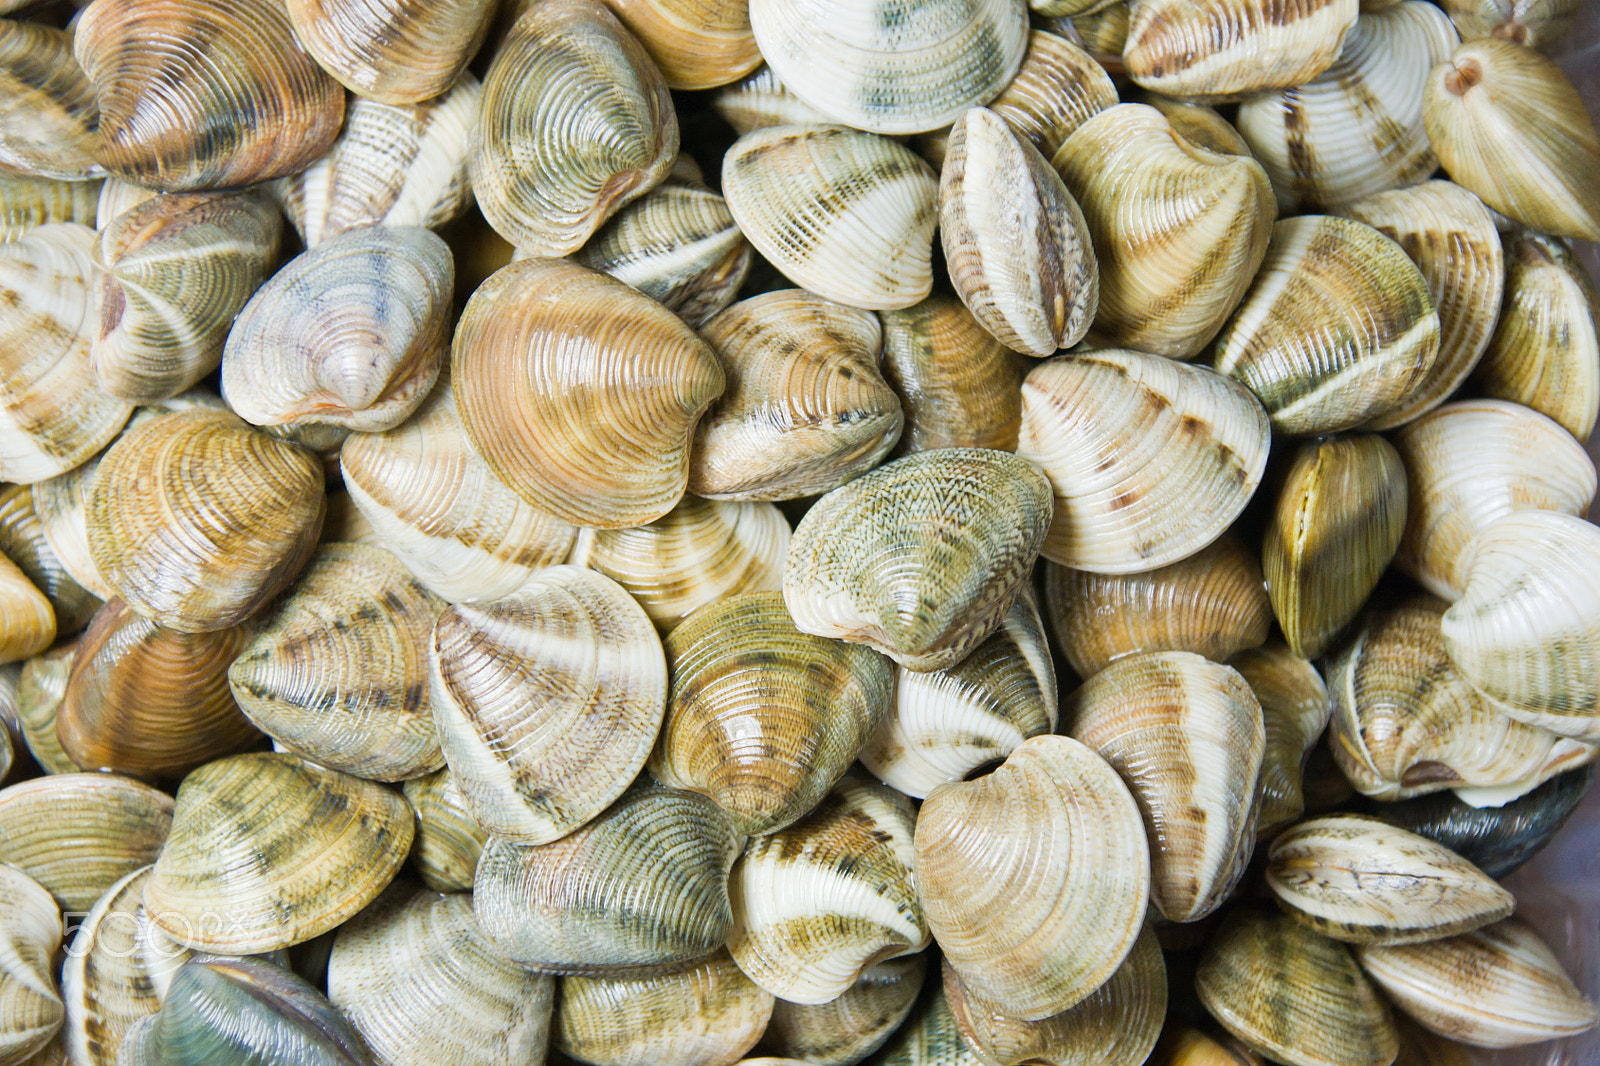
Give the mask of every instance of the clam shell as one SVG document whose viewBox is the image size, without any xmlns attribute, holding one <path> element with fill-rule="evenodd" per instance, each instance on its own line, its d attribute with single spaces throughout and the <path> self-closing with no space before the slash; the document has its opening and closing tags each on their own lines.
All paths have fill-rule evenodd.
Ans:
<svg viewBox="0 0 1600 1066">
<path fill-rule="evenodd" d="M 909 1018 L 885 1044 L 879 1055 L 874 1058 L 875 1066 L 978 1066 L 982 1061 L 976 1051 L 960 1032 L 940 980 L 932 980 L 928 985 Z"/>
<path fill-rule="evenodd" d="M 29 781 L 0 790 L 0 861 L 25 873 L 49 891 L 63 910 L 83 914 L 116 882 L 130 872 L 150 864 L 163 849 L 173 817 L 173 798 L 147 785 L 117 775 L 68 772 Z"/>
<path fill-rule="evenodd" d="M 173 0 L 153 8 L 139 0 L 104 0 L 77 20 L 73 51 L 95 89 L 100 111 L 98 160 L 110 173 L 133 183 L 172 191 L 238 186 L 298 172 L 326 151 L 337 135 L 344 115 L 344 91 L 314 62 L 296 38 L 285 5 L 268 0 L 237 0 L 223 9 L 197 0 Z"/>
<path fill-rule="evenodd" d="M 1080 353 L 1043 362 L 1030 372 L 1023 386 L 1023 421 L 1017 454 L 1043 468 L 1054 490 L 1054 519 L 1040 554 L 1058 564 L 1099 573 L 1135 573 L 1157 569 L 1195 554 L 1215 540 L 1243 510 L 1264 475 L 1270 438 L 1269 419 L 1257 399 L 1236 382 L 1210 371 L 1139 352 L 1110 350 Z"/>
<path fill-rule="evenodd" d="M 992 775 L 937 788 L 921 806 L 915 836 L 918 888 L 926 920 L 946 958 L 971 994 L 1019 1019 L 1036 1022 L 1076 1005 L 1106 981 L 1133 948 L 1145 913 L 1151 860 L 1137 805 L 1115 772 L 1094 752 L 1075 741 L 1053 735 L 1025 740 Z"/>
<path fill-rule="evenodd" d="M 100 183 L 94 219 L 77 219 L 99 230 L 108 227 L 117 217 L 149 200 L 162 195 L 160 191 L 131 183 L 115 177 L 108 177 Z M 75 183 L 82 187 L 88 187 L 80 183 Z"/>
<path fill-rule="evenodd" d="M 87 530 L 87 494 L 99 462 L 98 455 L 67 472 L 35 483 L 29 487 L 31 499 L 50 549 L 71 578 L 99 601 L 113 597 L 115 592 L 99 573 L 88 547 Z"/>
<path fill-rule="evenodd" d="M 56 985 L 53 957 L 61 942 L 62 920 L 58 907 L 48 891 L 13 866 L 0 865 L 0 953 L 0 1062 L 27 1063 L 53 1038 L 62 1025 L 64 1010 Z"/>
<path fill-rule="evenodd" d="M 797 630 L 778 593 L 762 592 L 728 597 L 702 607 L 674 629 L 665 642 L 673 680 L 669 708 L 648 765 L 653 776 L 666 785 L 705 794 L 721 807 L 742 835 L 761 835 L 783 828 L 810 811 L 847 770 L 883 715 L 892 687 L 891 663 L 870 649 L 812 636 Z"/>
<path fill-rule="evenodd" d="M 578 525 L 618 529 L 657 520 L 674 506 L 687 486 L 690 444 L 696 422 L 725 386 L 724 372 L 711 348 L 670 312 L 619 281 L 563 261 L 535 259 L 509 264 L 480 286 L 464 310 L 455 335 L 451 373 L 461 424 L 475 447 L 499 479 L 540 510 Z"/>
<path fill-rule="evenodd" d="M 1127 575 L 1094 573 L 1049 563 L 1045 567 L 1045 597 L 1057 646 L 1079 677 L 1089 678 L 1116 659 L 1138 652 L 1191 651 L 1216 661 L 1264 643 L 1273 620 L 1258 560 L 1233 537 L 1226 534 L 1193 556 L 1153 571 Z"/>
<path fill-rule="evenodd" d="M 1284 643 L 1276 640 L 1264 646 L 1238 653 L 1227 661 L 1249 684 L 1263 710 L 1264 742 L 1257 815 L 1257 839 L 1270 836 L 1279 827 L 1300 817 L 1305 808 L 1302 780 L 1307 759 L 1328 723 L 1331 707 L 1328 690 L 1314 664 L 1293 654 Z"/>
<path fill-rule="evenodd" d="M 479 858 L 489 836 L 473 818 L 447 767 L 432 774 L 406 781 L 403 786 L 404 795 L 417 814 L 417 827 L 411 859 L 419 874 L 430 887 L 439 892 L 455 892 L 471 890 Z"/>
<path fill-rule="evenodd" d="M 883 651 L 902 666 L 917 671 L 945 669 L 959 661 L 996 630 L 1028 575 L 1048 526 L 1049 484 L 1035 466 L 1006 452 L 976 449 L 946 449 L 909 455 L 857 479 L 824 497 L 808 511 L 793 534 L 784 576 L 784 601 L 801 631 L 865 644 Z"/>
<path fill-rule="evenodd" d="M 1594 1004 L 1573 985 L 1546 943 L 1523 920 L 1512 918 L 1465 935 L 1409 946 L 1369 946 L 1356 949 L 1362 967 L 1399 1008 L 1436 1033 L 1479 1047 L 1504 1048 L 1549 1040 L 1589 1030 L 1600 1020 Z"/>
<path fill-rule="evenodd" d="M 1129 78 L 1144 88 L 1178 96 L 1225 95 L 1304 85 L 1329 68 L 1339 56 L 1341 47 L 1359 12 L 1359 0 L 1315 0 L 1305 4 L 1244 2 L 1240 0 L 1144 0 L 1134 10 L 1122 56 Z"/>
<path fill-rule="evenodd" d="M 1142 90 L 1130 93 L 1130 102 L 1143 103 L 1156 109 L 1166 117 L 1174 133 L 1190 144 L 1221 155 L 1250 156 L 1250 149 L 1238 131 L 1213 107 L 1191 102 L 1187 100 Z"/>
<path fill-rule="evenodd" d="M 434 620 L 445 606 L 382 549 L 350 544 L 320 546 L 291 591 L 261 618 L 259 630 L 228 669 L 228 681 L 246 716 L 287 750 L 323 766 L 376 781 L 404 780 L 437 770 L 444 764 L 428 699 L 428 659 Z"/>
<path fill-rule="evenodd" d="M 596 820 L 552 843 L 526 847 L 491 836 L 478 865 L 472 898 L 479 921 L 502 955 L 532 969 L 550 973 L 617 974 L 703 958 L 723 945 L 732 922 L 726 879 L 743 843 L 724 812 L 708 800 L 691 793 L 651 786 L 633 789 Z"/>
<path fill-rule="evenodd" d="M 1198 354 L 1214 337 L 1242 296 L 1266 253 L 1276 213 L 1265 171 L 1248 156 L 1222 155 L 1187 142 L 1160 112 L 1141 103 L 1114 106 L 1082 124 L 1056 153 L 1051 162 L 1084 212 L 1100 268 L 1100 301 L 1091 336 L 1100 344 L 1186 359 Z"/>
<path fill-rule="evenodd" d="M 227 628 L 249 616 L 291 581 L 314 548 L 325 510 L 321 462 L 309 452 L 256 431 L 226 411 L 200 408 L 158 417 L 130 429 L 105 453 L 86 497 L 89 548 L 99 573 L 126 603 L 159 624 L 191 633 Z M 133 483 L 150 487 L 138 494 L 119 491 Z"/>
<path fill-rule="evenodd" d="M 915 954 L 888 960 L 867 968 L 847 991 L 825 1004 L 807 1005 L 777 1000 L 759 1047 L 776 1055 L 820 1066 L 853 1066 L 871 1056 L 901 1028 L 921 992 L 929 960 L 924 954 Z"/>
<path fill-rule="evenodd" d="M 642 768 L 661 727 L 667 693 L 667 668 L 659 638 L 646 613 L 613 581 L 585 568 L 562 566 L 541 570 L 510 596 L 484 604 L 451 606 L 437 618 L 430 654 L 433 710 L 441 747 L 469 810 L 486 831 L 521 844 L 547 844 L 581 827 L 618 798 Z"/>
<path fill-rule="evenodd" d="M 69 222 L 94 225 L 100 186 L 98 181 L 64 181 L 42 178 L 14 177 L 0 177 L 0 241 L 15 241 L 32 229 L 48 223 Z"/>
<path fill-rule="evenodd" d="M 1258 1056 L 1239 1045 L 1225 1046 L 1196 1028 L 1170 1028 L 1147 1061 L 1150 1066 L 1259 1066 L 1262 1060 Z M 1397 1059 L 1394 1066 L 1425 1066 Z M 1223 1033 L 1223 1038 L 1228 1039 L 1227 1034 Z"/>
<path fill-rule="evenodd" d="M 568 562 L 594 570 L 620 584 L 644 609 L 661 632 L 668 633 L 697 608 L 717 600 L 748 592 L 779 591 L 791 532 L 787 519 L 772 503 L 705 500 L 686 494 L 666 516 L 646 525 L 620 530 L 580 529 Z"/>
<path fill-rule="evenodd" d="M 21 721 L 17 711 L 18 688 L 21 670 L 18 664 L 0 665 L 0 782 L 6 779 L 22 746 L 21 731 Z"/>
<path fill-rule="evenodd" d="M 883 331 L 873 313 L 837 304 L 797 289 L 765 293 L 734 305 L 701 327 L 701 334 L 716 352 L 727 376 L 727 388 L 696 426 L 688 490 L 707 499 L 784 500 L 828 492 L 876 466 L 897 441 L 903 420 L 899 400 L 880 375 L 877 366 Z"/>
<path fill-rule="evenodd" d="M 1582 5 L 1582 0 L 1444 0 L 1443 7 L 1451 16 L 1463 40 L 1493 36 L 1549 52 L 1559 50 L 1566 41 Z"/>
<path fill-rule="evenodd" d="M 537 256 L 563 256 L 579 248 L 618 208 L 664 180 L 679 149 L 678 123 L 667 86 L 642 45 L 599 0 L 556 0 L 527 7 L 502 41 L 485 77 L 482 109 L 470 169 L 472 187 L 485 218 L 506 241 Z"/>
<path fill-rule="evenodd" d="M 0 172 L 12 176 L 82 181 L 105 173 L 97 163 L 102 146 L 95 89 L 73 55 L 74 33 L 32 22 L 0 20 L 0 128 Z"/>
<path fill-rule="evenodd" d="M 28 658 L 46 650 L 55 641 L 57 626 L 53 606 L 45 596 L 9 558 L 0 554 L 0 663 L 8 663 Z"/>
<path fill-rule="evenodd" d="M 824 115 L 788 90 L 770 67 L 763 65 L 745 78 L 718 91 L 712 96 L 712 107 L 740 136 L 765 127 L 798 124 L 824 123 L 828 121 Z"/>
<path fill-rule="evenodd" d="M 930 167 L 908 149 L 882 137 L 836 125 L 785 125 L 758 129 L 740 138 L 724 157 L 722 179 L 727 204 L 745 237 L 770 263 L 799 286 L 842 304 L 874 310 L 906 308 L 929 296 L 932 284 L 931 245 L 937 218 L 938 183 Z"/>
<path fill-rule="evenodd" d="M 1095 10 L 1043 20 L 1046 26 L 1076 42 L 1093 55 L 1097 62 L 1105 62 L 1105 69 L 1125 72 L 1125 66 L 1120 65 L 1130 28 L 1131 16 L 1129 0 L 1113 0 Z"/>
<path fill-rule="evenodd" d="M 388 104 L 410 104 L 432 99 L 446 92 L 479 48 L 494 18 L 496 5 L 475 0 L 452 0 L 416 5 L 397 0 L 375 3 L 364 0 L 288 0 L 286 6 L 298 40 L 325 71 L 358 96 Z"/>
<path fill-rule="evenodd" d="M 672 89 L 695 90 L 710 88 L 734 82 L 754 70 L 763 60 L 751 27 L 748 0 L 607 0 L 608 5 L 640 40 Z"/>
<path fill-rule="evenodd" d="M 1299 823 L 1276 836 L 1270 851 L 1265 880 L 1290 918 L 1327 936 L 1354 943 L 1388 945 L 1418 943 L 1481 928 L 1512 913 L 1514 898 L 1470 863 L 1433 841 L 1369 818 L 1335 814 Z"/>
<path fill-rule="evenodd" d="M 905 424 L 896 449 L 901 454 L 952 447 L 985 448 L 1015 451 L 1020 420 L 1020 392 L 1024 361 L 980 326 L 969 310 L 955 298 L 936 294 L 909 308 L 879 312 L 883 333 L 882 370 L 885 379 L 899 394 Z"/>
<path fill-rule="evenodd" d="M 1215 367 L 1250 388 L 1266 406 L 1276 430 L 1289 434 L 1329 433 L 1381 418 L 1410 401 L 1436 363 L 1441 325 L 1424 277 L 1399 246 L 1366 224 L 1330 216 L 1302 216 L 1277 222 L 1266 258 L 1240 308 L 1217 339 Z"/>
<path fill-rule="evenodd" d="M 55 647 L 23 664 L 18 680 L 16 709 L 20 735 L 36 764 L 47 774 L 72 773 L 80 769 L 63 750 L 56 733 L 57 716 L 66 688 L 77 647 L 76 640 L 58 643 Z"/>
<path fill-rule="evenodd" d="M 352 1024 L 377 1061 L 388 1066 L 430 1066 L 443 1060 L 463 1066 L 496 1066 L 540 1061 L 548 1040 L 555 981 L 533 973 L 502 957 L 480 929 L 467 894 L 444 895 L 399 885 L 339 929 L 328 962 L 327 988 L 330 1000 Z"/>
</svg>

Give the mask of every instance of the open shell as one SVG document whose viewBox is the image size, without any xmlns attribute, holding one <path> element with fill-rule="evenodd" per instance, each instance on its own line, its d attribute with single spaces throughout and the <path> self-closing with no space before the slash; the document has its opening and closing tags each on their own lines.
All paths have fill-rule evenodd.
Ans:
<svg viewBox="0 0 1600 1066">
<path fill-rule="evenodd" d="M 40 23 L 8 20 L 0 21 L 0 127 L 0 173 L 16 176 L 80 181 L 103 174 L 97 159 L 102 144 L 98 132 L 100 117 L 94 89 L 73 55 L 73 33 Z"/>
<path fill-rule="evenodd" d="M 1227 661 L 1250 685 L 1262 709 L 1264 728 L 1264 744 L 1257 815 L 1257 839 L 1270 837 L 1278 827 L 1299 818 L 1306 808 L 1302 780 L 1307 759 L 1328 723 L 1331 707 L 1328 690 L 1314 664 L 1295 655 L 1279 640 L 1238 654 Z"/>
<path fill-rule="evenodd" d="M 853 1066 L 869 1057 L 901 1028 L 922 990 L 929 959 L 924 953 L 891 959 L 868 968 L 847 991 L 825 1004 L 807 1005 L 777 1001 L 761 1041 L 761 1050 L 820 1066 Z"/>
<path fill-rule="evenodd" d="M 1330 67 L 1338 57 L 1347 33 L 1355 24 L 1360 5 L 1357 0 L 1318 0 L 1304 4 L 1261 3 L 1236 0 L 1148 0 L 1137 5 L 1122 53 L 1129 78 L 1147 89 L 1182 97 L 1225 95 L 1304 85 Z"/>
<path fill-rule="evenodd" d="M 34 1054 L 44 1048 L 60 1029 L 64 1016 L 63 1004 L 57 989 L 53 957 L 61 942 L 62 919 L 59 909 L 47 890 L 12 866 L 0 865 L 0 957 L 0 1052 L 0 1060 L 9 1063 L 32 1063 Z"/>
<path fill-rule="evenodd" d="M 981 327 L 968 309 L 956 299 L 937 293 L 907 309 L 880 311 L 883 333 L 882 371 L 886 381 L 899 393 L 905 424 L 896 450 L 901 454 L 953 447 L 989 448 L 1015 451 L 1020 420 L 1020 390 L 1025 362 Z"/>
<path fill-rule="evenodd" d="M 477 0 L 447 0 L 417 5 L 398 0 L 376 3 L 365 0 L 290 0 L 286 5 L 297 39 L 324 69 L 359 97 L 391 104 L 407 104 L 428 100 L 446 92 L 476 52 L 494 18 L 495 5 Z"/>
<path fill-rule="evenodd" d="M 411 859 L 419 874 L 430 887 L 439 892 L 457 892 L 471 890 L 477 864 L 489 835 L 473 818 L 449 770 L 445 768 L 432 774 L 406 781 L 403 786 L 404 795 L 416 812 L 417 826 Z"/>
</svg>

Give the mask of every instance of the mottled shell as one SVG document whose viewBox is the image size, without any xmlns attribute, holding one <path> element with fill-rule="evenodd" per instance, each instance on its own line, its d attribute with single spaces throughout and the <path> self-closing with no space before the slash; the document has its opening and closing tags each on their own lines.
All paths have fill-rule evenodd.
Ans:
<svg viewBox="0 0 1600 1066">
<path fill-rule="evenodd" d="M 739 80 L 762 63 L 762 56 L 753 35 L 748 0 L 607 0 L 608 5 L 640 40 L 672 89 L 695 90 L 711 88 Z"/>
<path fill-rule="evenodd" d="M 489 835 L 472 817 L 447 767 L 432 774 L 406 781 L 403 786 L 404 795 L 416 813 L 417 827 L 411 859 L 422 879 L 437 892 L 455 892 L 471 890 L 477 864 Z"/>
<path fill-rule="evenodd" d="M 161 625 L 190 632 L 227 628 L 246 618 L 290 582 L 314 548 L 325 510 L 322 464 L 313 453 L 255 430 L 227 411 L 199 408 L 157 417 L 130 429 L 105 453 L 87 495 L 88 545 L 99 573 L 126 603 Z M 121 490 L 135 484 L 147 487 L 137 494 Z"/>
<path fill-rule="evenodd" d="M 1099 573 L 1137 573 L 1157 569 L 1195 554 L 1215 540 L 1243 510 L 1264 475 L 1271 433 L 1267 414 L 1253 395 L 1234 381 L 1204 369 L 1137 352 L 1110 350 L 1078 353 L 1049 360 L 1032 370 L 1023 384 L 1023 419 L 1017 454 L 1043 468 L 1054 490 L 1054 519 L 1040 553 L 1054 563 Z"/>
<path fill-rule="evenodd" d="M 56 903 L 44 888 L 14 867 L 0 864 L 0 957 L 0 1061 L 19 1064 L 35 1062 L 33 1056 L 47 1045 L 63 1024 L 64 1007 L 57 989 L 53 956 L 61 944 L 62 918 Z"/>
<path fill-rule="evenodd" d="M 455 335 L 451 373 L 461 424 L 475 447 L 499 479 L 540 510 L 578 525 L 620 529 L 657 520 L 675 505 L 687 487 L 690 445 L 696 421 L 725 387 L 724 371 L 711 348 L 669 311 L 618 280 L 560 260 L 532 259 L 509 264 L 480 286 L 464 310 Z"/>
<path fill-rule="evenodd" d="M 765 127 L 795 124 L 824 123 L 828 121 L 824 115 L 788 90 L 770 67 L 763 65 L 741 80 L 715 93 L 712 98 L 712 107 L 740 136 Z"/>
<path fill-rule="evenodd" d="M 99 0 L 77 20 L 74 53 L 94 87 L 100 110 L 98 161 L 111 173 L 132 183 L 171 191 L 239 186 L 300 171 L 328 149 L 337 135 L 344 115 L 344 91 L 317 65 L 296 38 L 285 5 L 271 0 L 235 0 L 223 8 L 192 0 L 163 0 L 158 5 L 135 0 Z"/>
<path fill-rule="evenodd" d="M 784 601 L 801 631 L 876 647 L 907 669 L 922 671 L 945 669 L 962 659 L 998 627 L 1029 573 L 1049 524 L 1049 484 L 1035 466 L 1006 452 L 976 449 L 946 449 L 908 455 L 829 493 L 808 511 L 794 532 L 784 576 Z"/>
<path fill-rule="evenodd" d="M 304 942 L 343 923 L 377 897 L 397 873 L 411 845 L 414 829 L 413 812 L 397 792 L 281 753 L 256 753 L 217 760 L 190 774 L 179 789 L 169 844 L 160 854 L 146 889 L 146 906 L 156 924 L 177 941 L 195 949 L 236 954 L 260 953 Z"/>
<path fill-rule="evenodd" d="M 75 222 L 93 226 L 95 222 L 100 183 L 96 181 L 62 181 L 52 179 L 0 176 L 0 241 L 14 241 L 40 225 L 58 222 Z"/>
<path fill-rule="evenodd" d="M 0 135 L 0 173 L 15 176 L 79 181 L 104 174 L 97 161 L 101 146 L 95 89 L 73 55 L 73 33 L 37 23 L 6 20 L 0 22 Z"/>
<path fill-rule="evenodd" d="M 25 485 L 13 485 L 0 489 L 0 552 L 12 561 L 52 605 L 58 634 L 69 634 L 81 629 L 99 606 L 99 599 L 73 579 L 69 571 L 51 546 L 42 521 L 34 505 L 32 487 Z"/>
<path fill-rule="evenodd" d="M 1310 3 L 1252 2 L 1245 0 L 1145 0 L 1135 6 L 1122 56 L 1129 77 L 1143 88 L 1179 96 L 1226 95 L 1300 86 L 1331 67 L 1359 13 L 1359 0 L 1314 0 Z"/>
<path fill-rule="evenodd" d="M 450 383 L 446 379 L 404 425 L 382 434 L 353 433 L 340 450 L 342 479 L 356 507 L 371 525 L 378 540 L 426 587 L 447 601 L 494 600 L 512 592 L 540 568 L 565 562 L 577 531 L 569 524 L 534 509 L 495 475 L 463 431 Z"/>
<path fill-rule="evenodd" d="M 882 1047 L 903 1024 L 921 993 L 929 960 L 925 954 L 915 954 L 886 961 L 868 968 L 847 991 L 825 1004 L 808 1005 L 777 1001 L 759 1047 L 774 1054 L 821 1066 L 854 1066 Z"/>
<path fill-rule="evenodd" d="M 704 957 L 725 943 L 732 921 L 727 885 L 728 873 L 740 851 L 742 840 L 719 807 L 692 793 L 650 786 L 633 789 L 601 816 L 575 832 L 549 844 L 525 847 L 491 836 L 478 865 L 472 898 L 479 921 L 502 955 L 532 969 L 554 973 L 607 974 L 679 963 Z"/>
<path fill-rule="evenodd" d="M 108 227 L 116 218 L 149 200 L 162 195 L 161 191 L 134 184 L 115 177 L 107 177 L 98 186 L 99 192 L 94 219 L 78 219 L 98 230 Z"/>
<path fill-rule="evenodd" d="M 642 45 L 599 0 L 553 0 L 525 9 L 499 47 L 485 77 L 482 108 L 470 169 L 472 187 L 485 218 L 506 241 L 537 256 L 563 256 L 579 248 L 620 207 L 665 179 L 679 150 L 678 122 L 666 84 Z"/>
<path fill-rule="evenodd" d="M 1238 653 L 1227 662 L 1249 683 L 1262 709 L 1264 728 L 1264 743 L 1257 814 L 1257 839 L 1271 835 L 1277 828 L 1300 817 L 1306 807 L 1302 781 L 1307 758 L 1327 725 L 1331 711 L 1329 692 L 1314 664 L 1295 655 L 1279 640 L 1262 647 Z"/>
<path fill-rule="evenodd" d="M 1275 429 L 1288 435 L 1332 432 L 1379 419 L 1408 402 L 1428 376 L 1439 351 L 1440 321 L 1424 278 L 1399 246 L 1366 224 L 1330 216 L 1302 216 L 1277 222 L 1266 258 L 1239 309 L 1217 340 L 1215 367 L 1250 388 L 1267 408 Z"/>
<path fill-rule="evenodd" d="M 791 532 L 788 521 L 774 504 L 763 502 L 728 502 L 685 495 L 670 512 L 653 523 L 621 530 L 580 529 L 568 562 L 595 570 L 621 585 L 644 609 L 661 632 L 668 633 L 697 608 L 723 598 L 748 592 L 779 591 Z"/>
<path fill-rule="evenodd" d="M 28 658 L 46 650 L 56 639 L 57 625 L 53 607 L 46 597 L 10 559 L 0 553 L 0 663 L 8 663 Z"/>
<path fill-rule="evenodd" d="M 738 139 L 723 159 L 722 181 L 727 204 L 745 237 L 770 263 L 799 286 L 842 304 L 874 310 L 906 308 L 928 297 L 932 287 L 931 241 L 938 222 L 938 182 L 931 168 L 908 149 L 882 137 L 837 125 L 785 125 L 758 129 Z"/>
<path fill-rule="evenodd" d="M 873 1061 L 878 1066 L 977 1066 L 983 1061 L 961 1033 L 939 980 L 930 980 L 928 988 L 907 1020 L 890 1039 Z"/>
<path fill-rule="evenodd" d="M 398 0 L 376 3 L 361 0 L 287 0 L 296 38 L 324 69 L 357 96 L 390 104 L 409 104 L 432 99 L 447 91 L 474 55 L 492 23 L 497 5 L 479 0 L 446 0 L 418 5 Z"/>
<path fill-rule="evenodd" d="M 62 749 L 56 731 L 57 715 L 68 681 L 77 646 L 76 639 L 57 643 L 54 648 L 24 663 L 18 678 L 16 711 L 21 738 L 35 762 L 47 774 L 72 773 L 80 769 Z"/>
<path fill-rule="evenodd" d="M 1020 422 L 1020 390 L 1025 362 L 981 327 L 963 303 L 938 293 L 907 309 L 879 312 L 883 333 L 882 372 L 887 382 L 899 393 L 905 422 L 897 448 L 899 454 L 955 447 L 1015 450 Z"/>
<path fill-rule="evenodd" d="M 790 824 L 811 810 L 848 769 L 882 717 L 892 686 L 891 663 L 872 650 L 806 634 L 796 629 L 779 594 L 764 592 L 728 597 L 702 607 L 674 629 L 665 642 L 672 675 L 671 703 L 649 764 L 652 775 L 665 784 L 707 795 L 726 812 L 741 835 L 766 834 Z"/>
<path fill-rule="evenodd" d="M 991 775 L 935 789 L 920 809 L 915 836 L 918 889 L 926 919 L 945 956 L 971 994 L 1021 1020 L 1040 1021 L 1078 1004 L 1111 976 L 1133 948 L 1145 914 L 1150 873 L 1150 853 L 1136 803 L 1114 771 L 1097 754 L 1069 738 L 1050 736 L 1027 739 Z"/>
<path fill-rule="evenodd" d="M 1583 5 L 1581 0 L 1445 0 L 1443 6 L 1450 14 L 1463 40 L 1492 36 L 1512 41 L 1548 52 L 1559 50 L 1569 39 L 1569 33 Z"/>
</svg>

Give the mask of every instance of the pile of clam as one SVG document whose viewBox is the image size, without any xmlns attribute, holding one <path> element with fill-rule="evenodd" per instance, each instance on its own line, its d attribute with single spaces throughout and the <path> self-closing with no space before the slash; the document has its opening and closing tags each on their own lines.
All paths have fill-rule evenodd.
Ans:
<svg viewBox="0 0 1600 1066">
<path fill-rule="evenodd" d="M 1600 530 L 1584 521 L 1598 478 L 1583 445 L 1600 409 L 1599 298 L 1566 241 L 1600 238 L 1600 137 L 1548 50 L 1571 33 L 1577 0 L 325 0 L 9 0 L 0 33 L 0 670 L 0 1047 L 0 1063 L 93 1066 L 730 1066 L 735 1063 L 912 1066 L 1461 1066 L 1470 1052 L 1580 1035 L 1598 1014 L 1500 883 L 1578 808 L 1600 749 Z"/>
</svg>

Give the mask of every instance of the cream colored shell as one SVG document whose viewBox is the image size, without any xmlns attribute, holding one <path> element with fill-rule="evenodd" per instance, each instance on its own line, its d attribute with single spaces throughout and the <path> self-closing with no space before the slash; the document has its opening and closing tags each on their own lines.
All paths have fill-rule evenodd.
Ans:
<svg viewBox="0 0 1600 1066">
<path fill-rule="evenodd" d="M 1316 0 L 1308 4 L 1245 2 L 1238 0 L 1144 0 L 1134 9 L 1122 55 L 1130 79 L 1147 89 L 1182 97 L 1227 95 L 1303 85 L 1329 68 L 1337 58 L 1348 31 L 1356 24 L 1359 0 Z"/>
<path fill-rule="evenodd" d="M 405 104 L 432 99 L 447 91 L 473 56 L 494 20 L 495 6 L 474 0 L 436 0 L 422 5 L 395 0 L 374 3 L 363 0 L 288 0 L 286 6 L 298 40 L 320 65 L 357 96 L 392 104 Z"/>
<path fill-rule="evenodd" d="M 101 183 L 97 181 L 62 181 L 44 178 L 0 177 L 0 241 L 14 241 L 38 226 L 55 222 L 76 222 L 94 226 Z"/>
<path fill-rule="evenodd" d="M 401 789 L 416 813 L 417 825 L 411 856 L 412 864 L 428 886 L 439 892 L 458 892 L 471 890 L 477 864 L 489 835 L 473 818 L 449 770 L 445 768 L 432 774 L 406 781 Z"/>
<path fill-rule="evenodd" d="M 1321 739 L 1332 709 L 1328 690 L 1314 664 L 1293 654 L 1279 639 L 1260 648 L 1243 651 L 1229 659 L 1227 664 L 1237 670 L 1254 691 L 1263 712 L 1264 743 L 1257 816 L 1257 840 L 1268 838 L 1281 826 L 1300 817 L 1305 808 L 1304 769 L 1315 744 Z"/>
<path fill-rule="evenodd" d="M 53 957 L 61 943 L 62 918 L 56 903 L 40 885 L 12 866 L 0 865 L 0 956 L 0 1061 L 19 1064 L 36 1061 L 33 1056 L 47 1045 L 61 1027 L 64 1015 L 63 1003 L 57 987 Z"/>
</svg>

